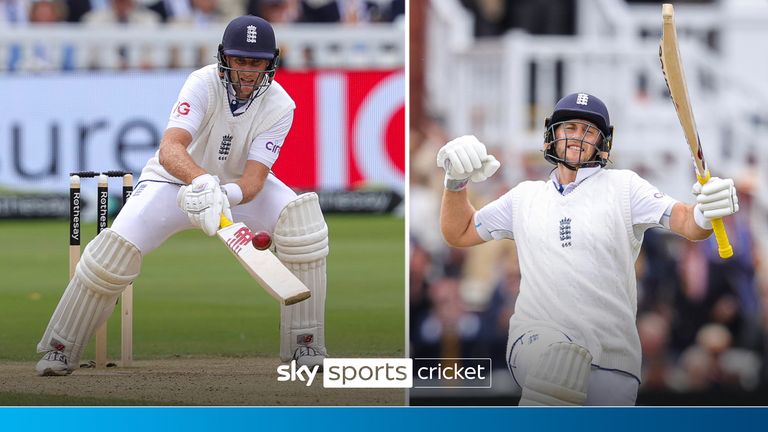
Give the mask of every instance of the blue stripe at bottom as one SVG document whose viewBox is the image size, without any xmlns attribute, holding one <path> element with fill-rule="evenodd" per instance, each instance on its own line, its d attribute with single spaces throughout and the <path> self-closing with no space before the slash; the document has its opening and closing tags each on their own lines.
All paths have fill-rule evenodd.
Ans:
<svg viewBox="0 0 768 432">
<path fill-rule="evenodd" d="M 497 408 L 423 407 L 359 408 L 320 408 L 296 407 L 274 408 L 247 407 L 243 408 L 221 407 L 111 407 L 107 408 L 93 407 L 14 407 L 0 409 L 0 430 L 34 430 L 63 429 L 143 432 L 155 430 L 182 430 L 186 431 L 209 430 L 258 430 L 289 431 L 296 428 L 313 430 L 356 431 L 398 431 L 404 428 L 421 430 L 460 431 L 480 430 L 485 431 L 514 429 L 523 431 L 570 430 L 574 428 L 595 431 L 683 431 L 762 430 L 768 422 L 768 408 Z"/>
</svg>

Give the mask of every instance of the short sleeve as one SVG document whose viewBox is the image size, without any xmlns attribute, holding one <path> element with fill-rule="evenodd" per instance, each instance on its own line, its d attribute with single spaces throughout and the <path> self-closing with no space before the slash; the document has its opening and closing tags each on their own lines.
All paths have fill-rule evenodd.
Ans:
<svg viewBox="0 0 768 432">
<path fill-rule="evenodd" d="M 292 125 L 293 115 L 293 111 L 291 110 L 281 118 L 268 130 L 260 134 L 252 141 L 249 153 L 248 159 L 258 161 L 271 168 L 277 159 L 290 129 Z"/>
<path fill-rule="evenodd" d="M 661 227 L 660 221 L 665 211 L 678 201 L 664 194 L 646 180 L 635 174 L 630 178 L 630 200 L 632 220 L 632 225 L 648 225 L 656 227 Z"/>
<path fill-rule="evenodd" d="M 191 134 L 194 140 L 208 108 L 208 85 L 203 77 L 193 72 L 187 79 L 181 90 L 171 113 L 169 119 L 166 129 L 174 127 L 185 129 Z"/>
<path fill-rule="evenodd" d="M 474 223 L 478 234 L 485 241 L 505 239 L 513 239 L 513 202 L 515 194 L 514 188 L 494 201 L 486 205 L 475 213 Z"/>
</svg>

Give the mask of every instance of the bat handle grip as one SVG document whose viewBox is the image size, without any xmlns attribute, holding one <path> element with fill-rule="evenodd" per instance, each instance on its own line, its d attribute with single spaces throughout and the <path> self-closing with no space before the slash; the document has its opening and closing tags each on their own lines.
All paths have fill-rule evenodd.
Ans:
<svg viewBox="0 0 768 432">
<path fill-rule="evenodd" d="M 233 224 L 232 220 L 231 222 L 223 213 L 220 216 L 220 227 L 223 228 L 227 227 Z M 726 236 L 726 240 L 727 242 L 727 238 Z"/>
<path fill-rule="evenodd" d="M 718 247 L 719 256 L 724 259 L 729 258 L 733 256 L 733 249 L 729 241 L 727 233 L 725 227 L 721 218 L 711 220 Z"/>
<path fill-rule="evenodd" d="M 721 218 L 717 218 L 711 220 L 717 244 L 718 244 L 718 250 L 719 256 L 724 260 L 733 256 L 733 249 L 729 241 L 725 227 Z M 698 182 L 703 186 L 711 177 L 709 170 L 705 170 L 704 175 L 698 174 L 701 171 L 697 171 L 697 176 Z"/>
</svg>

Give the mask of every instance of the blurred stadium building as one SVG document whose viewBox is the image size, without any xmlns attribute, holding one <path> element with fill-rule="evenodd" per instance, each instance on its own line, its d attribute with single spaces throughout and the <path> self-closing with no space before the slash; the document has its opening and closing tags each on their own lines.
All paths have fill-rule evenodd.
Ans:
<svg viewBox="0 0 768 432">
<path fill-rule="evenodd" d="M 525 179 L 546 179 L 551 168 L 541 155 L 544 120 L 560 96 L 579 90 L 598 95 L 607 103 L 615 129 L 613 167 L 632 169 L 677 200 L 693 202 L 689 187 L 695 181 L 692 161 L 662 76 L 658 56 L 661 27 L 661 1 L 601 0 L 449 0 L 410 3 L 410 270 L 410 357 L 491 357 L 495 368 L 492 390 L 418 389 L 411 391 L 411 403 L 504 404 L 517 402 L 508 393 L 510 377 L 504 360 L 509 315 L 513 312 L 520 278 L 514 242 L 495 242 L 465 250 L 447 248 L 437 225 L 442 176 L 434 161 L 438 148 L 452 137 L 474 133 L 502 161 L 502 169 L 492 180 L 471 187 L 472 200 L 478 208 Z M 715 175 L 734 177 L 739 185 L 741 212 L 725 221 L 737 255 L 727 261 L 718 259 L 714 240 L 694 244 L 661 230 L 648 230 L 638 263 L 638 324 L 643 347 L 643 378 L 638 405 L 768 405 L 768 263 L 768 154 L 760 143 L 768 131 L 768 58 L 755 54 L 754 48 L 768 42 L 768 3 L 761 1 L 698 1 L 673 1 L 687 79 L 704 151 Z"/>
<path fill-rule="evenodd" d="M 326 212 L 402 212 L 405 164 L 404 0 L 1 0 L 0 9 L 0 105 L 3 113 L 0 130 L 0 218 L 60 216 L 66 209 L 54 194 L 64 193 L 70 171 L 120 169 L 138 174 L 148 158 L 155 152 L 178 93 L 189 72 L 214 61 L 225 24 L 234 16 L 252 12 L 272 21 L 281 51 L 281 66 L 276 77 L 297 102 L 294 124 L 273 171 L 296 190 L 318 190 Z"/>
</svg>

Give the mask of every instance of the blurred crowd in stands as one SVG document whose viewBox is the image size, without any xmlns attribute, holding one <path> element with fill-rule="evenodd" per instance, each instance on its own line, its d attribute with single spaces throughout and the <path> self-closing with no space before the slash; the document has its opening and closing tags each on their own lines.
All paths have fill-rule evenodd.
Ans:
<svg viewBox="0 0 768 432">
<path fill-rule="evenodd" d="M 714 237 L 704 242 L 691 242 L 661 229 L 653 229 L 646 232 L 643 248 L 636 265 L 638 304 L 637 321 L 643 350 L 643 374 L 639 402 L 654 403 L 660 399 L 643 399 L 643 395 L 686 394 L 715 395 L 706 402 L 731 404 L 718 395 L 760 393 L 761 400 L 739 399 L 736 403 L 766 403 L 765 390 L 768 385 L 768 279 L 758 242 L 767 240 L 755 234 L 756 224 L 766 220 L 753 220 L 752 195 L 755 178 L 747 171 L 736 177 L 741 211 L 724 221 L 736 254 L 726 262 L 719 258 Z M 466 249 L 448 248 L 442 239 L 438 224 L 443 172 L 436 168 L 434 159 L 439 147 L 450 139 L 436 121 L 411 130 L 410 151 L 410 351 L 411 357 L 491 357 L 495 368 L 506 368 L 505 354 L 509 318 L 514 311 L 520 283 L 520 273 L 514 241 L 497 241 Z M 540 152 L 533 151 L 521 161 L 502 161 L 501 171 L 489 181 L 469 187 L 472 203 L 478 208 L 506 192 L 512 185 L 505 181 L 505 170 L 521 170 L 525 179 L 547 179 L 551 166 L 543 160 Z M 496 155 L 504 155 L 499 149 L 488 149 Z"/>
<path fill-rule="evenodd" d="M 577 11 L 577 0 L 460 0 L 461 4 L 471 13 L 474 19 L 475 37 L 492 37 L 499 36 L 512 29 L 520 29 L 530 34 L 537 35 L 572 35 L 576 33 Z M 653 3 L 658 4 L 671 2 L 667 0 L 624 0 L 628 4 Z M 689 3 L 706 4 L 716 0 L 676 0 L 675 4 Z"/>
<path fill-rule="evenodd" d="M 102 28 L 116 26 L 145 29 L 171 28 L 184 29 L 203 29 L 223 26 L 235 17 L 245 14 L 259 15 L 274 24 L 307 23 L 318 23 L 344 25 L 393 22 L 405 14 L 405 0 L 0 0 L 0 28 L 20 28 L 30 25 L 39 25 L 63 23 L 81 23 L 84 28 Z M 41 41 L 25 56 L 19 44 L 10 46 L 2 68 L 10 71 L 52 69 L 75 70 L 74 47 L 70 45 L 61 46 L 62 52 L 50 53 L 50 41 Z M 200 66 L 213 62 L 213 53 L 201 53 L 195 65 Z M 142 60 L 139 67 L 146 68 L 152 67 L 149 60 Z M 87 68 L 95 69 L 101 67 L 95 59 Z M 44 65 L 46 61 L 57 65 Z M 30 65 L 29 61 L 40 63 Z M 126 61 L 121 67 L 128 67 Z"/>
<path fill-rule="evenodd" d="M 404 0 L 0 0 L 0 25 L 23 25 L 28 23 L 79 22 L 87 24 L 116 23 L 149 27 L 164 24 L 201 27 L 212 24 L 223 24 L 235 17 L 245 14 L 258 15 L 273 23 L 333 23 L 390 22 L 404 13 Z"/>
</svg>

